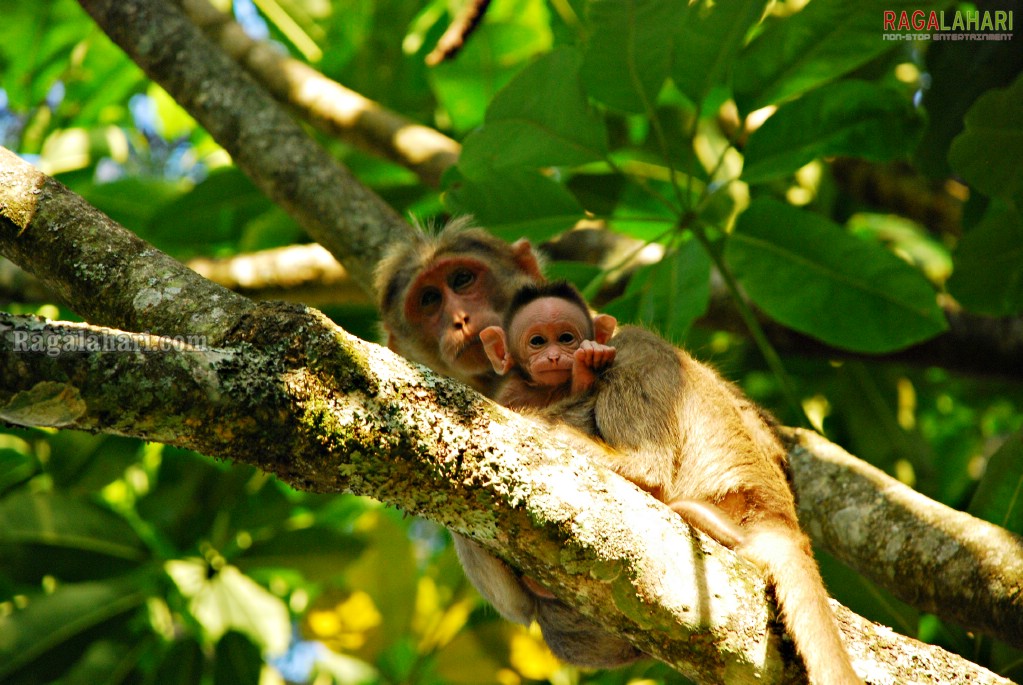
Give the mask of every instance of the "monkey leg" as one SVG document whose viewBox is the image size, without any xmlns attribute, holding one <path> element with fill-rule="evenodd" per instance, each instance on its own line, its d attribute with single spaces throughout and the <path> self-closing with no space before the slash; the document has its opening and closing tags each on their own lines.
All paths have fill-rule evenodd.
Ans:
<svg viewBox="0 0 1023 685">
<path fill-rule="evenodd" d="M 536 620 L 541 628 L 544 639 L 554 655 L 563 661 L 581 666 L 595 668 L 613 668 L 627 664 L 644 657 L 643 653 L 625 640 L 607 633 L 595 622 L 559 601 L 538 599 Z"/>
<path fill-rule="evenodd" d="M 482 596 L 506 619 L 526 626 L 534 619 L 536 599 L 522 584 L 511 568 L 488 552 L 476 542 L 452 532 L 452 536 L 456 552 L 466 575 Z"/>
</svg>

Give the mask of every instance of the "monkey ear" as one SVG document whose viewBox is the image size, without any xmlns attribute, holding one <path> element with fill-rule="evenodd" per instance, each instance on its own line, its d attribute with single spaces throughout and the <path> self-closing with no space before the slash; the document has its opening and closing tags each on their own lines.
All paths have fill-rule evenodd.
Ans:
<svg viewBox="0 0 1023 685">
<path fill-rule="evenodd" d="M 537 281 L 544 281 L 538 260 L 533 250 L 531 245 L 527 239 L 523 238 L 514 242 L 511 246 L 514 260 L 521 271 L 532 278 Z"/>
<path fill-rule="evenodd" d="M 613 334 L 617 323 L 616 319 L 612 315 L 606 314 L 597 314 L 593 317 L 594 337 L 595 341 L 600 344 L 606 344 Z"/>
<path fill-rule="evenodd" d="M 480 331 L 480 338 L 486 353 L 496 373 L 503 376 L 511 368 L 513 361 L 509 353 L 505 336 L 503 329 L 498 326 L 490 326 Z"/>
</svg>

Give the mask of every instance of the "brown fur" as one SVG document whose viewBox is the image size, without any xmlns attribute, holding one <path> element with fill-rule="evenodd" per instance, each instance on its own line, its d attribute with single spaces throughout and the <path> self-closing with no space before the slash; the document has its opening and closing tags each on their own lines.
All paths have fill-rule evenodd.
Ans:
<svg viewBox="0 0 1023 685">
<path fill-rule="evenodd" d="M 794 500 L 785 475 L 785 452 L 762 411 L 708 367 L 644 329 L 624 327 L 609 342 L 618 352 L 615 360 L 589 392 L 569 396 L 539 411 L 553 423 L 564 423 L 605 443 L 610 449 L 597 448 L 605 464 L 673 508 L 690 521 L 760 566 L 774 585 L 782 617 L 815 685 L 849 685 L 860 683 L 842 644 L 808 540 L 797 523 Z M 468 576 L 503 615 L 521 623 L 536 618 L 552 651 L 566 661 L 591 666 L 615 666 L 636 659 L 641 653 L 562 603 L 533 593 L 517 574 L 473 542 L 456 536 L 456 547 Z M 393 317 L 397 300 L 416 276 L 413 265 L 390 274 L 391 266 L 379 271 L 385 321 L 399 349 L 427 352 L 417 359 L 429 364 L 437 357 L 436 344 Z M 506 272 L 520 255 L 516 247 L 504 246 L 505 256 L 493 260 L 496 285 L 508 282 Z M 437 250 L 426 246 L 418 255 L 405 254 L 391 263 L 415 264 L 428 269 Z M 494 309 L 505 304 L 514 290 L 491 285 Z M 497 386 L 493 377 L 476 385 L 493 393 Z M 478 257 L 489 260 L 493 246 L 488 244 L 486 256 L 481 251 Z M 533 276 L 523 269 L 516 280 Z M 443 234 L 436 245 L 445 245 Z"/>
</svg>

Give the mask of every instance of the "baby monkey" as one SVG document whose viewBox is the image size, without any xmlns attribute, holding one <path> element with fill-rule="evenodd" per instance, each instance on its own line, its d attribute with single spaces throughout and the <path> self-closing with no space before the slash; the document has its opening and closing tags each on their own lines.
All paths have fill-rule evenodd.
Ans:
<svg viewBox="0 0 1023 685">
<path fill-rule="evenodd" d="M 495 400 L 501 405 L 517 410 L 550 408 L 563 400 L 584 395 L 593 389 L 600 373 L 611 367 L 617 352 L 616 348 L 606 344 L 614 334 L 617 322 L 613 316 L 606 314 L 591 315 L 589 307 L 577 289 L 564 280 L 523 286 L 514 294 L 502 326 L 489 326 L 480 332 L 481 341 L 495 372 L 502 376 L 512 373 L 497 390 Z M 682 498 L 665 503 L 691 525 L 710 535 L 727 548 L 735 548 L 745 539 L 742 531 L 717 504 Z M 553 596 L 530 578 L 522 577 L 523 583 L 541 598 Z M 556 410 L 546 417 L 551 421 L 561 413 Z M 598 432 L 592 428 L 588 433 L 593 435 Z M 727 497 L 722 504 L 732 503 Z"/>
<path fill-rule="evenodd" d="M 613 363 L 617 351 L 606 344 L 615 331 L 616 319 L 608 314 L 591 315 L 585 300 L 575 287 L 564 281 L 524 285 L 515 294 L 501 326 L 490 326 L 480 331 L 480 338 L 496 373 L 502 376 L 512 373 L 502 384 L 495 398 L 502 405 L 513 409 L 544 408 L 571 395 L 587 392 L 591 389 L 599 373 Z"/>
</svg>

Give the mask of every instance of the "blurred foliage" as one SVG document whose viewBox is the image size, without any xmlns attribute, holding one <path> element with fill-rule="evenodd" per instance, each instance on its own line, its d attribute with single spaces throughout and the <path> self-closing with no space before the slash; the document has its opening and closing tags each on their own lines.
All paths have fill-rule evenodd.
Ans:
<svg viewBox="0 0 1023 685">
<path fill-rule="evenodd" d="M 1023 312 L 1023 109 L 1020 43 L 883 41 L 881 13 L 891 9 L 947 8 L 940 2 L 817 0 L 811 2 L 627 0 L 496 0 L 457 58 L 429 70 L 422 61 L 452 18 L 449 0 L 258 0 L 234 3 L 244 27 L 380 103 L 462 139 L 465 152 L 441 191 L 424 187 L 409 172 L 333 141 L 324 142 L 369 185 L 403 213 L 471 212 L 500 236 L 544 241 L 588 217 L 639 241 L 643 254 L 654 254 L 607 309 L 624 321 L 641 321 L 713 361 L 785 422 L 809 421 L 849 450 L 940 501 L 1023 533 L 1023 394 L 1018 384 L 879 362 L 790 357 L 768 366 L 772 349 L 692 325 L 707 309 L 712 273 L 780 323 L 840 348 L 869 354 L 896 350 L 937 335 L 946 327 L 935 296 L 952 297 L 971 312 L 1006 316 Z M 503 623 L 467 586 L 443 530 L 362 499 L 298 493 L 264 475 L 176 449 L 114 437 L 14 428 L 0 433 L 0 681 L 7 683 L 335 683 L 624 685 L 685 683 L 684 678 L 651 661 L 613 672 L 587 672 L 557 664 L 535 632 Z M 177 257 L 230 255 L 304 240 L 295 222 L 260 194 L 200 127 L 111 44 L 72 0 L 0 1 L 0 142 L 18 151 L 144 238 Z M 1023 676 L 1020 653 L 911 609 L 822 554 L 822 566 L 833 593 L 860 613 L 940 644 L 1010 676 Z M 958 231 L 945 231 L 857 196 L 831 172 L 835 156 L 899 165 L 967 198 Z M 580 262 L 559 262 L 551 268 L 595 295 L 609 273 Z M 375 337 L 370 311 L 338 302 L 338 322 L 365 337 Z M 74 316 L 49 304 L 39 311 L 57 319 Z M 10 311 L 36 311 L 13 301 Z"/>
</svg>

